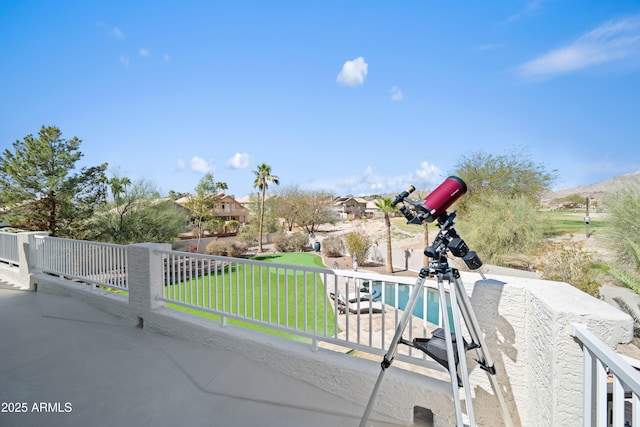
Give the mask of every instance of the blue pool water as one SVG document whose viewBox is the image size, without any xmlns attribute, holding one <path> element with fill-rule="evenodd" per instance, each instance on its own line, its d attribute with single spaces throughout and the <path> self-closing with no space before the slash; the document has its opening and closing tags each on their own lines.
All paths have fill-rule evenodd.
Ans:
<svg viewBox="0 0 640 427">
<path fill-rule="evenodd" d="M 384 294 L 382 282 L 374 281 L 371 292 L 374 294 L 383 294 L 385 303 L 403 310 L 409 302 L 411 285 L 397 285 L 394 283 L 385 283 Z M 430 288 L 426 288 L 426 305 L 424 299 L 425 295 L 424 291 L 419 297 L 413 311 L 413 315 L 419 317 L 437 325 L 439 324 L 440 311 L 439 298 L 439 293 L 437 289 Z M 450 324 L 453 330 L 453 321 L 449 299 L 447 293 L 447 305 Z M 397 298 L 398 300 L 396 305 L 396 285 L 397 287 Z M 382 296 L 378 299 L 382 300 Z M 426 319 L 425 316 L 425 309 L 426 311 Z"/>
</svg>

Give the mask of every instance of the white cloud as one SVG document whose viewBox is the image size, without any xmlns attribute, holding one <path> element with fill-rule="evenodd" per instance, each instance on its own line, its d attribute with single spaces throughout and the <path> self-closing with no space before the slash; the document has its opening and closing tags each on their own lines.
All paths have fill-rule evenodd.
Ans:
<svg viewBox="0 0 640 427">
<path fill-rule="evenodd" d="M 353 86 L 362 85 L 364 82 L 368 73 L 368 66 L 363 57 L 359 57 L 350 61 L 346 61 L 337 77 L 337 82 L 346 86 Z"/>
<path fill-rule="evenodd" d="M 521 10 L 510 16 L 506 20 L 507 24 L 508 23 L 514 22 L 524 18 L 535 14 L 542 10 L 542 5 L 547 0 L 529 0 Z"/>
<path fill-rule="evenodd" d="M 146 57 L 150 56 L 150 50 L 146 48 L 140 48 L 139 51 L 139 55 L 142 57 Z"/>
<path fill-rule="evenodd" d="M 391 100 L 396 101 L 401 101 L 405 99 L 405 97 L 403 93 L 397 86 L 393 86 L 390 91 L 391 95 Z"/>
<path fill-rule="evenodd" d="M 128 57 L 124 56 L 120 56 L 119 58 L 119 62 L 127 68 L 129 67 L 130 63 L 130 61 Z"/>
<path fill-rule="evenodd" d="M 236 153 L 233 157 L 227 160 L 226 165 L 233 169 L 244 169 L 250 166 L 252 160 L 250 155 L 246 153 Z"/>
<path fill-rule="evenodd" d="M 165 53 L 163 57 L 163 58 L 165 61 L 166 62 L 170 62 L 170 58 L 169 54 Z"/>
<path fill-rule="evenodd" d="M 396 194 L 402 192 L 410 185 L 414 185 L 417 190 L 413 197 L 417 198 L 418 194 L 423 197 L 427 195 L 429 191 L 433 189 L 443 181 L 440 168 L 424 161 L 420 163 L 419 168 L 412 172 L 399 175 L 382 175 L 374 171 L 373 167 L 369 166 L 359 174 L 355 173 L 348 176 L 335 176 L 331 178 L 323 180 L 315 180 L 309 185 L 315 188 L 328 189 L 339 195 L 344 195 L 351 194 L 356 196 L 389 193 Z"/>
<path fill-rule="evenodd" d="M 185 164 L 184 160 L 180 159 L 178 159 L 177 164 L 177 169 L 180 170 L 184 170 L 185 168 Z"/>
<path fill-rule="evenodd" d="M 434 165 L 430 164 L 426 161 L 422 161 L 420 164 L 420 169 L 417 169 L 414 173 L 415 180 L 419 183 L 420 186 L 416 185 L 416 187 L 421 188 L 434 188 L 438 184 L 441 177 L 441 173 L 440 168 Z"/>
<path fill-rule="evenodd" d="M 585 34 L 572 43 L 554 50 L 518 67 L 519 74 L 526 78 L 542 79 L 572 72 L 592 66 L 640 55 L 640 15 L 634 17 L 607 22 Z"/>
<path fill-rule="evenodd" d="M 125 39 L 125 35 L 123 31 L 117 27 L 115 27 L 107 33 L 108 35 L 117 39 L 123 40 Z"/>
<path fill-rule="evenodd" d="M 193 171 L 204 173 L 207 173 L 215 171 L 215 165 L 211 162 L 209 162 L 195 155 L 190 162 L 190 166 Z"/>
</svg>

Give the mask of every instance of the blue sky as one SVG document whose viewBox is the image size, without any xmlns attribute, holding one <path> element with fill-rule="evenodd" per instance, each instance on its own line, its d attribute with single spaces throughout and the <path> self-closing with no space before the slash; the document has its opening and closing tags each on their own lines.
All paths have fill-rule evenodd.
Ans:
<svg viewBox="0 0 640 427">
<path fill-rule="evenodd" d="M 304 189 L 325 189 L 340 195 L 396 193 L 410 185 L 429 190 L 443 181 L 463 156 L 480 150 L 499 155 L 522 149 L 535 162 L 559 173 L 554 190 L 592 183 L 640 169 L 640 1 L 541 0 L 537 1 L 195 1 L 28 1 L 0 0 L 0 145 L 1 151 L 44 126 L 57 125 L 65 138 L 81 137 L 82 167 L 108 162 L 111 174 L 152 180 L 161 191 L 193 191 L 205 171 L 229 185 L 228 193 L 239 197 L 252 193 L 255 166 L 265 162 L 280 179 L 280 186 L 297 185 Z"/>
</svg>

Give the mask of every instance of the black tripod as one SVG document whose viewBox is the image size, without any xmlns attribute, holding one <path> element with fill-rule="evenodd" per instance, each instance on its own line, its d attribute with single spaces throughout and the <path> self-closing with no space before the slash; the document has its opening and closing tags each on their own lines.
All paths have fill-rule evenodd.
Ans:
<svg viewBox="0 0 640 427">
<path fill-rule="evenodd" d="M 425 253 L 430 259 L 429 265 L 422 268 L 419 273 L 415 285 L 388 350 L 381 363 L 381 370 L 360 423 L 360 427 L 365 427 L 386 371 L 395 358 L 399 343 L 421 350 L 443 366 L 448 369 L 451 381 L 456 415 L 456 427 L 464 427 L 463 413 L 459 387 L 463 387 L 465 392 L 465 403 L 469 425 L 475 427 L 475 422 L 465 352 L 472 349 L 476 350 L 478 363 L 488 374 L 494 392 L 498 398 L 506 425 L 511 427 L 512 423 L 495 375 L 495 367 L 488 353 L 472 307 L 461 280 L 458 270 L 449 266 L 447 254 L 451 252 L 454 256 L 460 257 L 470 269 L 474 270 L 482 266 L 482 262 L 476 253 L 471 251 L 453 228 L 456 211 L 449 215 L 445 212 L 437 219 L 440 230 L 432 245 L 425 248 Z M 444 327 L 436 329 L 430 339 L 416 338 L 411 341 L 404 340 L 402 336 L 422 290 L 426 277 L 437 277 L 438 283 L 440 305 Z M 452 331 L 447 310 L 445 279 L 448 283 L 449 297 L 454 327 Z M 460 316 L 464 318 L 471 342 L 466 342 L 462 335 Z M 416 221 L 414 217 L 401 209 L 409 221 Z"/>
</svg>

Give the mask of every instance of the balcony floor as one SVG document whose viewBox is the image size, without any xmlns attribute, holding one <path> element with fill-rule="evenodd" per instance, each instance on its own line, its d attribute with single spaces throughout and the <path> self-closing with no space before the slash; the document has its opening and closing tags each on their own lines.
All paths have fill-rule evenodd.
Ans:
<svg viewBox="0 0 640 427">
<path fill-rule="evenodd" d="M 90 305 L 73 299 L 39 293 L 8 289 L 7 282 L 0 282 L 0 401 L 3 405 L 0 415 L 0 423 L 3 427 L 56 426 L 106 426 L 123 425 L 156 427 L 181 425 L 188 426 L 358 426 L 363 408 L 240 354 L 157 334 L 125 324 L 121 320 Z M 27 403 L 27 413 L 6 413 L 15 408 L 9 403 Z M 369 422 L 373 426 L 390 427 L 396 424 Z M 36 412 L 43 408 L 50 412 Z"/>
</svg>

